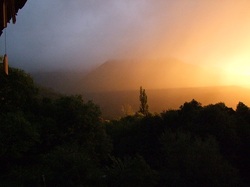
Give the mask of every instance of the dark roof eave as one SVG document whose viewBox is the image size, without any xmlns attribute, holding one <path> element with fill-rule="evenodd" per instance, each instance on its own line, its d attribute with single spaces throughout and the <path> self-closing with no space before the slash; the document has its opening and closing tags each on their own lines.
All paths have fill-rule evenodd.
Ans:
<svg viewBox="0 0 250 187">
<path fill-rule="evenodd" d="M 19 9 L 23 8 L 23 7 L 27 1 L 28 0 L 5 0 L 8 2 L 6 3 L 13 1 L 14 3 L 15 16 L 16 14 L 17 16 L 17 12 L 19 11 Z M 0 35 L 1 35 L 4 28 L 3 19 L 3 4 L 4 0 L 0 0 L 0 7 L 1 5 L 0 10 Z M 13 7 L 8 6 L 7 9 L 7 22 L 9 23 L 12 18 L 12 12 L 11 14 Z M 14 20 L 13 21 L 14 23 Z"/>
</svg>

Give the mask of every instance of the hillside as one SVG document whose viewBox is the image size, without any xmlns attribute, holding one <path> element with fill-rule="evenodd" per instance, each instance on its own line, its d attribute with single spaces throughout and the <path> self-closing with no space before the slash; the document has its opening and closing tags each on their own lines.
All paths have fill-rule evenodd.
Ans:
<svg viewBox="0 0 250 187">
<path fill-rule="evenodd" d="M 194 99 L 201 103 L 203 105 L 213 104 L 221 102 L 225 103 L 229 107 L 236 108 L 236 106 L 240 101 L 250 106 L 250 90 L 245 88 L 234 86 L 220 86 L 216 87 L 204 87 L 182 88 L 156 89 L 145 89 L 148 97 L 149 110 L 153 113 L 157 112 L 158 114 L 164 110 L 173 109 L 178 109 L 184 102 L 188 102 Z M 104 118 L 118 118 L 124 115 L 124 112 L 131 113 L 138 111 L 139 107 L 139 87 L 137 90 L 123 91 L 101 92 L 84 93 L 83 96 L 85 100 L 93 100 L 96 104 L 100 105 Z"/>
<path fill-rule="evenodd" d="M 117 186 L 123 187 L 132 186 L 152 187 L 157 186 L 177 186 L 181 187 L 192 186 L 196 187 L 205 186 L 218 186 L 223 187 L 232 186 L 243 187 L 250 186 L 250 156 L 250 108 L 242 102 L 234 110 L 221 103 L 205 106 L 194 100 L 187 102 L 179 103 L 193 97 L 202 103 L 203 96 L 214 101 L 223 99 L 227 100 L 246 98 L 250 94 L 249 90 L 238 87 L 222 87 L 190 88 L 158 90 L 147 90 L 149 104 L 151 112 L 157 104 L 162 108 L 166 109 L 174 103 L 183 106 L 177 110 L 167 110 L 159 113 L 148 115 L 131 115 L 115 120 L 103 120 L 100 109 L 95 103 L 85 100 L 79 95 L 69 96 L 53 94 L 50 90 L 44 90 L 38 89 L 31 76 L 18 69 L 10 68 L 8 77 L 4 72 L 0 70 L 0 140 L 1 144 L 0 155 L 1 168 L 0 172 L 1 186 L 94 186 L 102 187 Z M 119 91 L 115 92 L 100 92 L 90 96 L 99 96 L 100 101 L 107 103 L 106 108 L 102 108 L 104 112 L 119 111 L 118 104 L 126 102 L 123 109 L 128 110 L 137 109 L 132 107 L 138 103 L 138 91 Z"/>
<path fill-rule="evenodd" d="M 76 90 L 77 85 L 79 81 L 80 80 L 88 73 L 86 72 L 88 71 L 84 70 L 80 72 L 68 71 L 64 71 L 44 72 L 35 72 L 31 73 L 32 76 L 34 80 L 37 84 L 50 89 L 54 90 L 54 91 L 66 94 L 74 94 Z"/>
<path fill-rule="evenodd" d="M 217 71 L 213 71 L 191 64 L 184 63 L 174 59 L 170 59 L 163 61 L 144 60 L 138 61 L 134 60 L 112 61 L 108 61 L 90 72 L 56 72 L 46 73 L 42 72 L 33 74 L 34 80 L 41 85 L 52 89 L 57 92 L 69 94 L 82 94 L 85 100 L 92 100 L 101 107 L 104 118 L 116 118 L 121 116 L 125 113 L 132 113 L 137 111 L 139 106 L 139 90 L 140 86 L 146 89 L 150 111 L 154 113 L 169 109 L 177 109 L 185 102 L 194 99 L 205 105 L 213 103 L 224 102 L 227 106 L 235 108 L 239 101 L 250 104 L 250 90 L 239 86 L 229 86 L 221 85 L 220 81 L 223 77 Z"/>
<path fill-rule="evenodd" d="M 184 63 L 175 59 L 170 58 L 165 60 L 134 60 L 112 61 L 108 61 L 89 73 L 79 82 L 78 86 L 78 92 L 89 92 L 112 91 L 133 90 L 137 90 L 141 85 L 147 89 L 159 89 L 174 88 L 193 87 L 216 86 L 220 85 L 220 74 L 214 71 L 208 70 L 195 65 L 191 64 Z"/>
</svg>

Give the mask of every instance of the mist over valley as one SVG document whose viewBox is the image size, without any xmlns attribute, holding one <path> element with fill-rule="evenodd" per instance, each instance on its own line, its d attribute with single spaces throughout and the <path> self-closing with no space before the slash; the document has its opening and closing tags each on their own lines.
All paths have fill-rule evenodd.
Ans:
<svg viewBox="0 0 250 187">
<path fill-rule="evenodd" d="M 138 111 L 139 103 L 139 90 L 140 86 L 146 89 L 150 112 L 162 112 L 163 110 L 178 109 L 184 103 L 194 99 L 205 105 L 214 103 L 223 102 L 230 107 L 235 108 L 239 101 L 246 103 L 250 103 L 249 97 L 250 93 L 250 89 L 234 85 L 227 84 L 223 81 L 224 75 L 218 69 L 206 68 L 191 64 L 185 63 L 173 58 L 169 58 L 164 60 L 134 59 L 135 60 L 110 60 L 91 70 L 79 72 L 75 71 L 70 72 L 41 72 L 31 73 L 35 81 L 40 85 L 54 90 L 54 91 L 66 94 L 81 94 L 85 100 L 91 100 L 100 106 L 104 117 L 111 118 L 115 118 L 123 116 L 127 114 L 133 114 Z"/>
</svg>

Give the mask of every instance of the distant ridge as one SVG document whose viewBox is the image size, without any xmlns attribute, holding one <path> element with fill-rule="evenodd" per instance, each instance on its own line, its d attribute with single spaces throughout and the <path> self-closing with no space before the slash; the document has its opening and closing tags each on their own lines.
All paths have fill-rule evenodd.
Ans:
<svg viewBox="0 0 250 187">
<path fill-rule="evenodd" d="M 121 61 L 116 60 L 108 61 L 98 67 L 86 75 L 79 83 L 79 92 L 97 92 L 131 90 L 135 90 L 142 86 L 148 89 L 178 88 L 185 87 L 191 87 L 210 86 L 219 85 L 220 76 L 219 74 L 192 64 L 188 64 L 172 58 L 164 60 L 119 60 Z"/>
<path fill-rule="evenodd" d="M 181 88 L 155 89 L 147 89 L 146 91 L 148 98 L 149 109 L 152 113 L 156 112 L 159 113 L 165 110 L 174 109 L 178 109 L 181 105 L 194 99 L 201 103 L 203 106 L 211 104 L 215 104 L 221 102 L 225 103 L 227 107 L 231 107 L 235 109 L 238 103 L 242 102 L 248 106 L 250 106 L 250 89 L 245 88 L 237 86 L 213 86 L 209 87 L 203 87 Z M 122 108 L 124 105 L 129 106 L 131 111 L 134 112 L 138 111 L 139 107 L 139 88 L 138 90 L 118 91 L 102 92 L 84 93 L 83 96 L 85 100 L 92 100 L 101 107 L 102 111 L 104 117 L 109 118 L 118 118 L 124 115 Z"/>
</svg>

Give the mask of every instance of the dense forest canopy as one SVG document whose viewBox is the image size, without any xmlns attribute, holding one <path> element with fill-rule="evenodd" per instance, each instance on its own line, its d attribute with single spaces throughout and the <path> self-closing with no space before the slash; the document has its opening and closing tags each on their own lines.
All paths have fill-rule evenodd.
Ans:
<svg viewBox="0 0 250 187">
<path fill-rule="evenodd" d="M 100 108 L 91 101 L 85 101 L 83 97 L 79 95 L 70 96 L 53 93 L 34 84 L 33 79 L 22 70 L 11 68 L 8 77 L 2 71 L 0 74 L 0 186 L 126 186 L 250 186 L 250 108 L 240 101 L 235 110 L 222 103 L 212 104 L 205 106 L 195 100 L 188 101 L 182 104 L 179 109 L 163 111 L 159 113 L 151 114 L 149 109 L 144 115 L 140 110 L 133 115 L 128 115 L 116 120 L 105 120 L 102 116 Z M 143 106 L 147 106 L 146 90 L 141 89 L 141 93 Z M 140 93 L 138 90 L 138 104 Z"/>
</svg>

